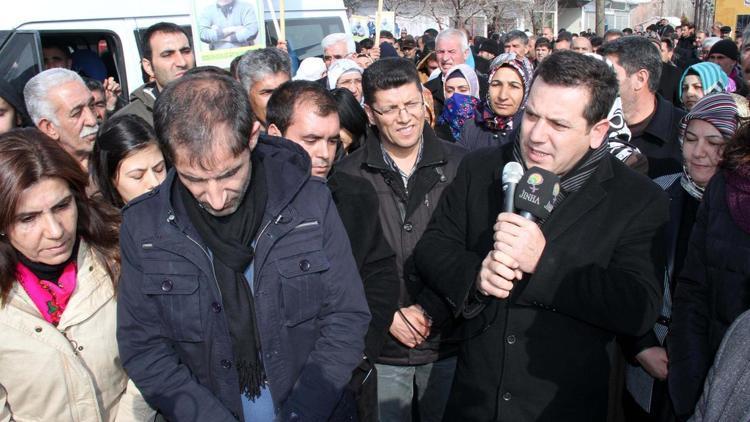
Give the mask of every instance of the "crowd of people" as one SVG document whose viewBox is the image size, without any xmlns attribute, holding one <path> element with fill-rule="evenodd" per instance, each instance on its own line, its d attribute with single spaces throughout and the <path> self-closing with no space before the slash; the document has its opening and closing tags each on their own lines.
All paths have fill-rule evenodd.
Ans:
<svg viewBox="0 0 750 422">
<path fill-rule="evenodd" d="M 45 47 L 45 69 L 20 89 L 0 80 L 0 263 L 0 421 L 569 421 L 724 421 L 750 418 L 750 382 L 745 375 L 750 347 L 750 227 L 750 106 L 750 30 L 731 39 L 726 28 L 715 24 L 710 35 L 688 23 L 674 28 L 664 20 L 650 27 L 575 34 L 546 28 L 537 36 L 518 30 L 482 38 L 461 29 L 429 30 L 419 37 L 382 31 L 379 45 L 338 32 L 321 39 L 322 57 L 305 58 L 294 70 L 285 44 L 251 50 L 236 58 L 229 69 L 196 65 L 189 37 L 182 27 L 164 21 L 145 30 L 141 50 L 145 83 L 125 100 L 114 78 L 86 79 L 74 70 L 67 46 Z"/>
</svg>

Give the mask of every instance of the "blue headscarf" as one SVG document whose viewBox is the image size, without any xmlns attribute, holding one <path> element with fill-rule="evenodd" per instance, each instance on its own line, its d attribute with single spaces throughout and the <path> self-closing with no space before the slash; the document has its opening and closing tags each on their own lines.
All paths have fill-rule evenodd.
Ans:
<svg viewBox="0 0 750 422">
<path fill-rule="evenodd" d="M 697 74 L 700 79 L 703 90 L 704 96 L 714 93 L 727 92 L 727 88 L 729 87 L 729 79 L 725 72 L 717 64 L 710 62 L 701 62 L 688 67 L 683 74 L 678 85 L 678 91 L 680 100 L 682 100 L 682 87 L 685 77 L 691 73 Z"/>
<path fill-rule="evenodd" d="M 474 118 L 479 100 L 477 97 L 465 95 L 459 93 L 455 93 L 448 99 L 447 99 L 438 120 L 438 124 L 448 124 L 454 141 L 459 141 L 462 129 L 467 120 Z"/>
</svg>

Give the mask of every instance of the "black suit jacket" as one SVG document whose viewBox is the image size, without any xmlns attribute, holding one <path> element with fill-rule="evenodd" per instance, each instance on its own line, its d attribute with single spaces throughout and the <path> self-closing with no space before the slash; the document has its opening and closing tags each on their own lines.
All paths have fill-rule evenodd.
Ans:
<svg viewBox="0 0 750 422">
<path fill-rule="evenodd" d="M 465 157 L 454 181 L 444 194 L 431 222 L 416 249 L 416 264 L 426 283 L 443 296 L 456 314 L 467 318 L 454 381 L 444 421 L 469 420 L 474 421 L 605 420 L 607 413 L 609 362 L 606 347 L 617 334 L 642 335 L 652 327 L 657 317 L 661 299 L 662 248 L 658 247 L 657 234 L 668 219 L 668 198 L 655 184 L 610 156 L 605 157 L 586 184 L 568 197 L 551 215 L 542 228 L 547 243 L 536 270 L 517 283 L 509 299 L 484 298 L 476 293 L 475 281 L 482 261 L 492 247 L 492 228 L 502 204 L 501 175 L 504 164 L 512 159 L 512 144 L 499 148 L 478 150 Z"/>
</svg>

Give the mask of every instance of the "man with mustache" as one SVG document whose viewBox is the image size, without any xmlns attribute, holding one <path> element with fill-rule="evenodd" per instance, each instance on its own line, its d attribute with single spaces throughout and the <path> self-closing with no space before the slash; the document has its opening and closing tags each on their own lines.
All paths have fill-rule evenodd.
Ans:
<svg viewBox="0 0 750 422">
<path fill-rule="evenodd" d="M 28 112 L 35 125 L 46 135 L 60 143 L 62 147 L 78 161 L 84 169 L 87 169 L 89 159 L 96 137 L 98 126 L 94 106 L 94 97 L 78 74 L 70 70 L 62 68 L 53 68 L 40 73 L 29 80 L 24 89 L 24 96 Z"/>
<path fill-rule="evenodd" d="M 466 33 L 461 30 L 451 28 L 443 31 L 438 34 L 435 43 L 435 50 L 441 74 L 431 80 L 424 85 L 432 94 L 434 101 L 435 116 L 439 116 L 442 112 L 445 101 L 442 77 L 443 74 L 456 65 L 466 63 L 466 61 L 471 54 Z M 477 74 L 480 88 L 480 98 L 485 98 L 487 94 L 488 84 L 486 77 Z"/>
</svg>

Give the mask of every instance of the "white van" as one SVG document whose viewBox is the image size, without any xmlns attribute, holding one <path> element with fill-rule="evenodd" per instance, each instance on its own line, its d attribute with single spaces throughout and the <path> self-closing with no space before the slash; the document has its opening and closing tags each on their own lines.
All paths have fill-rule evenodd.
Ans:
<svg viewBox="0 0 750 422">
<path fill-rule="evenodd" d="M 14 2 L 13 6 L 4 6 L 0 19 L 0 77 L 21 88 L 29 78 L 41 71 L 43 66 L 41 50 L 42 45 L 48 43 L 68 45 L 75 49 L 88 49 L 97 53 L 106 66 L 108 74 L 120 82 L 124 93 L 129 93 L 143 83 L 143 76 L 140 64 L 141 33 L 152 24 L 163 21 L 172 22 L 185 27 L 190 34 L 190 18 L 191 2 L 186 0 L 30 0 L 26 2 Z M 312 56 L 322 55 L 320 40 L 327 34 L 338 32 L 349 33 L 349 22 L 342 0 L 318 0 L 314 2 L 301 0 L 286 0 L 286 36 L 300 60 Z M 277 35 L 265 0 L 256 0 L 265 2 L 266 40 L 269 45 L 275 45 Z M 278 18 L 278 0 L 272 0 Z"/>
</svg>

